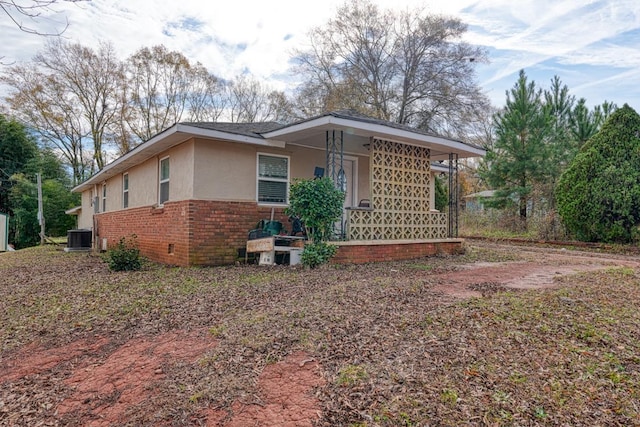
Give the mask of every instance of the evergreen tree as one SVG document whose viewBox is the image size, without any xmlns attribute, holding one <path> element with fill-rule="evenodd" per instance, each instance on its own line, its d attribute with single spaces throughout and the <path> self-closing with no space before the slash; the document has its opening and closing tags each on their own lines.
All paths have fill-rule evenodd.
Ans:
<svg viewBox="0 0 640 427">
<path fill-rule="evenodd" d="M 637 228 L 640 223 L 640 117 L 632 108 L 625 104 L 608 118 L 598 133 L 588 140 L 561 177 L 556 191 L 558 210 L 568 230 L 581 240 L 592 241 L 627 242 L 637 239 Z"/>
<path fill-rule="evenodd" d="M 0 212 L 11 214 L 11 208 L 9 204 L 9 195 L 12 184 L 10 178 L 14 174 L 22 171 L 28 163 L 37 157 L 38 151 L 37 144 L 29 135 L 24 125 L 13 119 L 9 119 L 0 113 Z"/>
<path fill-rule="evenodd" d="M 549 166 L 550 184 L 555 187 L 555 181 L 574 155 L 572 136 L 570 132 L 570 125 L 572 110 L 575 101 L 575 97 L 569 94 L 569 90 L 567 86 L 563 84 L 558 76 L 554 76 L 552 80 L 550 89 L 544 91 L 544 97 L 545 107 L 550 118 L 550 135 L 547 141 L 550 159 Z"/>
<path fill-rule="evenodd" d="M 483 177 L 491 187 L 497 190 L 496 196 L 505 201 L 516 199 L 520 218 L 525 222 L 527 215 L 527 207 L 534 184 L 543 181 L 545 176 L 549 176 L 549 152 L 546 142 L 550 133 L 550 120 L 548 112 L 543 106 L 541 89 L 537 89 L 534 81 L 528 82 L 525 72 L 521 69 L 518 81 L 511 90 L 506 93 L 507 97 L 505 108 L 494 116 L 494 123 L 496 139 L 493 147 L 488 150 L 485 160 L 487 164 L 483 171 Z"/>
</svg>

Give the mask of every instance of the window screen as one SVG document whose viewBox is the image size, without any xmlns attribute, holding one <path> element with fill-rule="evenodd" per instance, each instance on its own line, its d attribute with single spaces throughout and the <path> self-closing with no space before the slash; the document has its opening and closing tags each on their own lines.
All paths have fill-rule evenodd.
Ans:
<svg viewBox="0 0 640 427">
<path fill-rule="evenodd" d="M 258 155 L 258 201 L 266 203 L 286 204 L 288 192 L 288 171 L 289 173 L 288 163 L 289 159 L 286 157 L 263 155 Z"/>
<path fill-rule="evenodd" d="M 103 184 L 102 187 L 102 212 L 106 212 L 107 190 L 106 184 Z"/>
<path fill-rule="evenodd" d="M 170 175 L 169 162 L 169 158 L 165 158 L 160 161 L 160 187 L 159 204 L 163 204 L 165 202 L 169 200 L 169 181 Z"/>
<path fill-rule="evenodd" d="M 123 208 L 128 208 L 129 200 L 129 180 L 128 173 L 123 174 Z"/>
</svg>

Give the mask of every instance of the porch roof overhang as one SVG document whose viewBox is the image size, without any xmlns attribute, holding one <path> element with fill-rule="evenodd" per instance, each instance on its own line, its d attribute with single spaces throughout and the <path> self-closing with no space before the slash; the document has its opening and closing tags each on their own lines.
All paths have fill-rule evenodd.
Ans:
<svg viewBox="0 0 640 427">
<path fill-rule="evenodd" d="M 106 166 L 96 174 L 72 189 L 73 192 L 82 192 L 147 160 L 161 154 L 167 150 L 193 138 L 200 138 L 212 141 L 225 141 L 248 144 L 265 147 L 284 148 L 287 144 L 298 145 L 320 149 L 326 149 L 326 131 L 343 131 L 345 153 L 367 155 L 371 138 L 377 138 L 430 148 L 432 161 L 449 160 L 450 154 L 455 154 L 460 158 L 484 156 L 486 150 L 464 142 L 432 134 L 400 124 L 384 121 L 361 115 L 352 111 L 338 111 L 287 125 L 272 122 L 256 123 L 178 123 L 149 139 Z"/>
<path fill-rule="evenodd" d="M 97 173 L 82 183 L 73 188 L 71 192 L 82 192 L 114 176 L 125 172 L 132 167 L 158 155 L 173 147 L 193 138 L 200 138 L 212 140 L 226 141 L 272 147 L 282 148 L 286 145 L 283 141 L 263 139 L 259 134 L 236 133 L 203 127 L 195 123 L 178 123 L 169 128 L 136 147 L 106 166 Z"/>
<path fill-rule="evenodd" d="M 449 154 L 457 154 L 458 158 L 477 157 L 487 154 L 484 149 L 456 140 L 431 134 L 402 125 L 361 116 L 353 116 L 337 112 L 328 114 L 282 127 L 274 130 L 262 133 L 265 138 L 283 141 L 289 144 L 294 144 L 324 149 L 326 140 L 325 136 L 327 131 L 343 131 L 345 143 L 344 142 L 345 151 L 357 154 L 367 154 L 367 145 L 372 137 L 405 143 L 411 145 L 425 146 L 431 150 L 431 160 L 449 160 Z"/>
</svg>

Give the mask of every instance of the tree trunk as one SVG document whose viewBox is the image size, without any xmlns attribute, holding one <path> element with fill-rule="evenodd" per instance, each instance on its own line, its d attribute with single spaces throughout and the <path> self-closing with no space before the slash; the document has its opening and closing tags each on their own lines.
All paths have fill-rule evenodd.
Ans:
<svg viewBox="0 0 640 427">
<path fill-rule="evenodd" d="M 525 197 L 521 197 L 519 201 L 519 211 L 521 220 L 526 221 L 527 215 L 527 200 Z"/>
</svg>

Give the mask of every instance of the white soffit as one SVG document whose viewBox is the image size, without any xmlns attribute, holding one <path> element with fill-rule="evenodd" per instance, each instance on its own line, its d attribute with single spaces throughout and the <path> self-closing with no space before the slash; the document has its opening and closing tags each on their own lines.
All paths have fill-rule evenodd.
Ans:
<svg viewBox="0 0 640 427">
<path fill-rule="evenodd" d="M 329 115 L 305 122 L 299 123 L 269 132 L 263 133 L 264 138 L 277 138 L 289 142 L 301 139 L 301 135 L 306 136 L 322 131 L 338 128 L 348 134 L 353 134 L 367 137 L 372 136 L 410 144 L 430 147 L 440 151 L 456 153 L 469 157 L 482 156 L 486 154 L 485 150 L 452 139 L 419 133 L 404 129 L 400 129 L 377 123 L 371 123 L 355 120 L 336 117 Z"/>
</svg>

